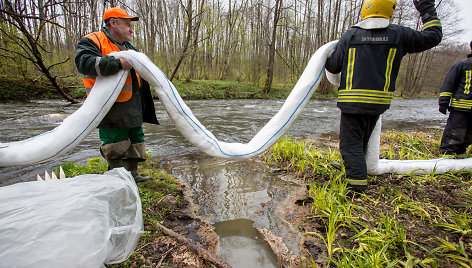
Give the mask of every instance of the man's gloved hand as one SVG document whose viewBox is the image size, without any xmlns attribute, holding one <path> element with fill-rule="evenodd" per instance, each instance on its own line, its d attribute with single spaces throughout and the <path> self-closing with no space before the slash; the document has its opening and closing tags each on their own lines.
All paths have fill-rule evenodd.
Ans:
<svg viewBox="0 0 472 268">
<path fill-rule="evenodd" d="M 448 108 L 448 106 L 446 105 L 442 105 L 440 106 L 439 107 L 439 112 L 441 112 L 441 113 L 446 115 Z"/>
<path fill-rule="evenodd" d="M 419 12 L 423 22 L 428 21 L 430 17 L 437 18 L 437 15 L 435 7 L 435 1 L 433 0 L 413 0 L 413 2 L 416 8 Z"/>
</svg>

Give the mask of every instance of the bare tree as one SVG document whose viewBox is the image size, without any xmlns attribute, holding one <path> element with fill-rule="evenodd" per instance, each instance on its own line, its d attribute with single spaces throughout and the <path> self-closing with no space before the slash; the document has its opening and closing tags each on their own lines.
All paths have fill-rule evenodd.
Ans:
<svg viewBox="0 0 472 268">
<path fill-rule="evenodd" d="M 186 81 L 188 81 L 194 77 L 195 73 L 195 67 L 194 65 L 196 56 L 197 56 L 199 37 L 199 29 L 200 29 L 203 18 L 203 16 L 202 16 L 205 3 L 205 0 L 201 0 L 197 2 L 197 7 L 199 16 L 197 16 L 196 22 L 193 31 L 193 44 L 190 62 L 189 63 L 189 69 Z"/>
<path fill-rule="evenodd" d="M 268 92 L 274 83 L 292 83 L 297 80 L 313 53 L 326 42 L 339 39 L 342 33 L 360 20 L 360 12 L 363 0 L 176 0 L 81 0 L 77 1 L 63 0 L 1 0 L 0 5 L 0 33 L 2 69 L 17 68 L 20 72 L 28 73 L 30 67 L 49 72 L 48 80 L 55 80 L 52 70 L 58 77 L 77 72 L 73 61 L 68 61 L 59 68 L 54 68 L 64 59 L 73 57 L 79 39 L 89 32 L 101 30 L 103 11 L 108 7 L 119 6 L 140 17 L 140 22 L 135 24 L 133 42 L 157 64 L 170 78 L 235 80 L 264 84 L 263 92 Z M 430 51 L 425 54 L 418 54 L 404 59 L 399 78 L 399 93 L 404 89 L 405 94 L 417 94 L 418 90 L 436 70 L 437 55 Z M 392 22 L 415 28 L 419 16 L 410 1 L 399 1 Z M 447 8 L 453 4 L 453 0 L 442 0 L 439 11 L 444 27 L 444 41 L 452 36 L 458 36 L 452 14 L 455 10 Z M 333 89 L 330 84 L 322 80 L 318 93 L 331 93 Z M 13 12 L 7 10 L 7 4 L 11 5 Z"/>
<path fill-rule="evenodd" d="M 58 27 L 62 27 L 54 21 L 57 15 L 51 15 L 47 20 L 45 14 L 31 14 L 30 11 L 33 11 L 36 6 L 28 6 L 24 3 L 17 1 L 14 4 L 8 0 L 4 0 L 0 8 L 1 20 L 18 29 L 18 31 L 12 31 L 8 32 L 1 28 L 0 29 L 3 37 L 9 39 L 16 44 L 19 50 L 12 50 L 5 47 L 0 48 L 1 55 L 15 60 L 16 57 L 21 57 L 32 63 L 39 71 L 45 75 L 48 80 L 61 96 L 72 103 L 78 103 L 75 99 L 68 95 L 57 82 L 57 77 L 51 73 L 51 69 L 66 62 L 70 59 L 68 58 L 62 62 L 58 62 L 48 66 L 43 58 L 43 53 L 50 53 L 41 45 L 40 41 L 43 31 L 48 24 L 52 24 Z M 43 10 L 49 6 L 59 5 L 60 2 L 49 0 L 51 1 L 38 1 L 42 4 L 41 9 Z M 32 22 L 37 26 L 32 28 L 26 23 Z"/>
<path fill-rule="evenodd" d="M 188 48 L 189 48 L 190 41 L 192 37 L 192 33 L 193 13 L 192 0 L 188 0 L 186 8 L 181 0 L 181 4 L 184 8 L 184 11 L 186 15 L 186 32 L 184 40 L 184 44 L 179 56 L 179 58 L 173 71 L 169 79 L 172 81 L 184 59 L 186 57 Z"/>
<path fill-rule="evenodd" d="M 263 91 L 264 95 L 265 94 L 269 93 L 270 90 L 272 85 L 274 68 L 274 61 L 276 49 L 276 41 L 277 29 L 281 14 L 282 8 L 282 0 L 276 0 L 274 7 L 273 24 L 272 32 L 271 41 L 269 45 L 269 56 L 266 82 Z"/>
</svg>

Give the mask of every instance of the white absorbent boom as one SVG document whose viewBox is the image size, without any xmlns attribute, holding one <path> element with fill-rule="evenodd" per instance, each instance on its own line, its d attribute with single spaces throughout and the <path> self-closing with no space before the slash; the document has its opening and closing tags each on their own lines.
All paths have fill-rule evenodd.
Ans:
<svg viewBox="0 0 472 268">
<path fill-rule="evenodd" d="M 326 60 L 332 52 L 337 42 L 333 41 L 323 46 L 315 52 L 304 71 L 278 113 L 247 143 L 229 143 L 220 141 L 201 124 L 181 98 L 173 84 L 169 81 L 165 75 L 146 55 L 132 50 L 113 53 L 114 57 L 124 57 L 132 64 L 134 69 L 154 88 L 165 109 L 182 135 L 202 151 L 211 156 L 225 158 L 243 159 L 255 156 L 270 148 L 277 140 L 285 134 L 299 115 L 320 83 L 324 70 Z M 0 167 L 34 164 L 47 161 L 71 150 L 77 145 L 95 129 L 114 103 L 128 75 L 128 71 L 122 71 L 112 76 L 98 77 L 96 82 L 88 97 L 80 108 L 63 121 L 61 125 L 50 131 L 23 141 L 8 143 L 0 143 Z M 442 172 L 462 170 L 472 166 L 472 159 L 457 160 L 443 159 L 409 161 L 379 160 L 380 120 L 371 137 L 367 155 L 368 170 L 369 174 L 423 172 Z M 333 84 L 338 83 L 339 75 L 333 74 L 327 74 L 329 79 Z"/>
</svg>

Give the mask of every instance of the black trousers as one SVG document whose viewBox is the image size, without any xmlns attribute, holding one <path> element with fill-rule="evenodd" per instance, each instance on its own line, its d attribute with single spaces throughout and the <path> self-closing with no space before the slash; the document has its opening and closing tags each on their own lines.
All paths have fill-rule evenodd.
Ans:
<svg viewBox="0 0 472 268">
<path fill-rule="evenodd" d="M 379 118 L 380 114 L 376 114 L 372 115 L 368 114 L 351 114 L 341 113 L 340 132 L 340 151 L 344 162 L 348 183 L 355 185 L 367 185 L 367 169 L 365 157 L 365 153 L 367 149 L 368 142 L 376 123 Z"/>
<path fill-rule="evenodd" d="M 440 148 L 440 152 L 444 154 L 463 154 L 466 150 L 469 145 L 472 144 L 472 113 L 468 112 L 458 111 L 452 110 L 447 121 L 446 127 L 445 127 L 441 141 Z"/>
</svg>

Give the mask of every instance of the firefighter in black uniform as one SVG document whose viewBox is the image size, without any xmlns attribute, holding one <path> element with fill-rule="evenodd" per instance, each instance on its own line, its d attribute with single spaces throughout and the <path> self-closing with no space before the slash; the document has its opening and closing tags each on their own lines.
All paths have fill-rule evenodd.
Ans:
<svg viewBox="0 0 472 268">
<path fill-rule="evenodd" d="M 413 0 L 415 7 L 419 11 L 423 24 L 422 31 L 416 31 L 410 28 L 389 23 L 397 4 L 397 0 L 366 0 L 363 5 L 361 13 L 362 21 L 345 32 L 341 37 L 333 53 L 326 63 L 326 69 L 333 74 L 341 73 L 341 77 L 337 105 L 341 110 L 340 133 L 340 150 L 345 166 L 348 189 L 355 192 L 364 192 L 367 188 L 367 168 L 365 158 L 365 154 L 369 138 L 381 114 L 385 112 L 390 106 L 401 61 L 407 53 L 417 53 L 431 48 L 439 44 L 442 38 L 442 27 L 437 15 L 434 0 Z"/>
<path fill-rule="evenodd" d="M 471 91 L 472 87 L 472 41 L 470 45 L 471 52 L 466 59 L 454 65 L 446 76 L 440 91 L 439 104 L 439 111 L 445 115 L 449 109 L 450 113 L 443 134 L 440 146 L 440 152 L 447 158 L 453 158 L 454 155 L 464 153 L 469 145 L 472 144 L 472 95 Z"/>
</svg>

